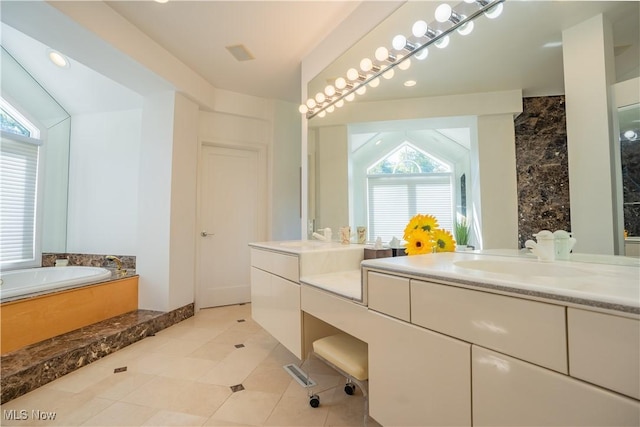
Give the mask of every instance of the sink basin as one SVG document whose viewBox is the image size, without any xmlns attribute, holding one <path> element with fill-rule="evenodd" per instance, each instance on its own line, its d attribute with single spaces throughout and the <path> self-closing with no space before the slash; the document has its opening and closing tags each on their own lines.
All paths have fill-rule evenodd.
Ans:
<svg viewBox="0 0 640 427">
<path fill-rule="evenodd" d="M 506 261 L 488 260 L 470 260 L 464 261 L 453 262 L 456 267 L 473 270 L 477 270 L 497 274 L 504 274 L 520 276 L 559 277 L 576 277 L 589 275 L 591 273 L 568 266 L 553 263 L 539 262 Z"/>
</svg>

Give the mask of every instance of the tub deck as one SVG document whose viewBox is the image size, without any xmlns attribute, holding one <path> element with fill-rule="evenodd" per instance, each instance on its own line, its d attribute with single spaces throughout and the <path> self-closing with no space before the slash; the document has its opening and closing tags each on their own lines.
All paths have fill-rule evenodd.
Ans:
<svg viewBox="0 0 640 427">
<path fill-rule="evenodd" d="M 133 276 L 62 291 L 26 298 L 4 303 L 0 307 L 0 327 L 2 331 L 0 339 L 0 354 L 5 354 L 28 345 L 48 339 L 94 323 L 138 309 L 138 276 Z"/>
</svg>

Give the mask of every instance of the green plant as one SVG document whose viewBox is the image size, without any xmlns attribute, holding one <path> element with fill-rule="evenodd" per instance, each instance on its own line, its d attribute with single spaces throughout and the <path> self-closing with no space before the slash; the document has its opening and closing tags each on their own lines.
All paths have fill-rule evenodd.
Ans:
<svg viewBox="0 0 640 427">
<path fill-rule="evenodd" d="M 464 246 L 468 245 L 469 241 L 470 227 L 465 217 L 461 217 L 463 218 L 455 221 L 455 228 L 454 232 L 457 246 Z"/>
</svg>

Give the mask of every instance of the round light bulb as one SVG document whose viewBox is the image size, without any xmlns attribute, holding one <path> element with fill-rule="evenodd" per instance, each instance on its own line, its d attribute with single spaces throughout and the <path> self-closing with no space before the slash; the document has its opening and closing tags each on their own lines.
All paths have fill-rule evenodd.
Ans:
<svg viewBox="0 0 640 427">
<path fill-rule="evenodd" d="M 340 77 L 335 80 L 335 86 L 336 88 L 341 90 L 345 88 L 346 86 L 346 80 L 342 77 Z"/>
<path fill-rule="evenodd" d="M 355 99 L 355 95 L 353 92 L 351 93 L 344 98 L 346 101 L 350 102 L 354 100 Z"/>
<path fill-rule="evenodd" d="M 335 109 L 334 105 L 329 105 L 331 106 L 327 107 L 326 111 L 329 113 L 332 113 Z"/>
<path fill-rule="evenodd" d="M 380 79 L 378 78 L 376 78 L 369 81 L 369 86 L 373 88 L 374 88 L 378 87 L 380 83 Z"/>
<path fill-rule="evenodd" d="M 360 95 L 364 95 L 365 94 L 367 89 L 366 85 L 362 85 L 356 90 L 356 94 Z"/>
<path fill-rule="evenodd" d="M 487 10 L 484 14 L 487 18 L 494 19 L 500 16 L 503 10 L 503 3 L 499 3 L 499 4 Z"/>
<path fill-rule="evenodd" d="M 336 91 L 333 85 L 329 85 L 327 86 L 326 86 L 324 91 L 326 95 L 326 96 L 331 97 L 335 95 Z"/>
<path fill-rule="evenodd" d="M 351 68 L 347 71 L 346 76 L 347 74 L 347 79 L 351 81 L 357 81 L 360 75 L 358 71 L 354 68 Z"/>
<path fill-rule="evenodd" d="M 344 99 L 341 99 L 334 104 L 337 108 L 340 108 L 344 106 Z"/>
<path fill-rule="evenodd" d="M 394 77 L 395 73 L 394 69 L 392 68 L 382 74 L 382 76 L 383 78 L 388 80 Z"/>
<path fill-rule="evenodd" d="M 465 3 L 470 4 L 476 3 L 476 0 L 464 0 Z"/>
<path fill-rule="evenodd" d="M 397 35 L 393 38 L 392 42 L 392 46 L 394 50 L 399 51 L 403 50 L 405 48 L 407 41 L 406 37 L 402 35 Z"/>
<path fill-rule="evenodd" d="M 457 29 L 458 33 L 464 36 L 469 34 L 473 31 L 474 27 L 474 23 L 473 21 L 469 21 Z"/>
<path fill-rule="evenodd" d="M 324 110 L 320 112 L 316 115 L 321 118 L 322 118 L 326 116 L 326 111 Z"/>
<path fill-rule="evenodd" d="M 375 56 L 376 60 L 381 61 L 386 61 L 389 57 L 389 52 L 387 48 L 383 47 L 378 47 L 375 52 Z"/>
<path fill-rule="evenodd" d="M 414 55 L 414 59 L 415 58 L 419 60 L 423 60 L 427 58 L 429 52 L 427 47 L 423 47 L 419 52 Z"/>
<path fill-rule="evenodd" d="M 309 98 L 306 102 L 307 107 L 310 109 L 312 109 L 316 107 L 316 102 L 313 98 Z"/>
<path fill-rule="evenodd" d="M 403 85 L 406 87 L 412 87 L 416 85 L 418 83 L 414 80 L 408 80 L 403 83 Z"/>
<path fill-rule="evenodd" d="M 448 35 L 440 39 L 436 42 L 434 43 L 436 47 L 440 48 L 441 49 L 445 48 L 449 45 L 450 39 Z"/>
<path fill-rule="evenodd" d="M 439 22 L 443 23 L 447 21 L 448 21 L 452 14 L 452 10 L 451 6 L 445 3 L 437 7 L 435 13 L 435 19 Z"/>
<path fill-rule="evenodd" d="M 320 104 L 324 102 L 326 98 L 324 94 L 325 93 L 319 92 L 315 95 L 315 98 L 316 102 Z"/>
<path fill-rule="evenodd" d="M 628 130 L 623 133 L 624 137 L 629 140 L 633 140 L 637 139 L 638 135 L 634 130 Z"/>
<path fill-rule="evenodd" d="M 373 65 L 372 61 L 368 58 L 363 58 L 360 63 L 360 67 L 362 71 L 366 72 L 370 71 L 373 67 Z"/>
<path fill-rule="evenodd" d="M 309 110 L 306 104 L 301 104 L 298 109 L 301 114 L 306 114 Z"/>
<path fill-rule="evenodd" d="M 422 37 L 426 34 L 428 26 L 426 22 L 422 20 L 419 20 L 414 23 L 412 27 L 412 34 L 416 37 Z"/>
<path fill-rule="evenodd" d="M 53 50 L 51 50 L 48 54 L 49 59 L 57 66 L 63 68 L 67 68 L 69 65 L 69 63 L 65 56 L 58 52 Z"/>
</svg>

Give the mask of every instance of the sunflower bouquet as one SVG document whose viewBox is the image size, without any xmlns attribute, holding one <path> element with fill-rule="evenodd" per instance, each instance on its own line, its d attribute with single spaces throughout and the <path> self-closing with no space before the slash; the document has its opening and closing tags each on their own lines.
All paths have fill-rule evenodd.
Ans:
<svg viewBox="0 0 640 427">
<path fill-rule="evenodd" d="M 406 253 L 409 255 L 423 254 L 437 252 L 450 252 L 455 251 L 455 241 L 452 235 L 449 231 L 438 228 L 438 224 L 437 219 L 431 215 L 416 214 L 409 222 L 405 228 L 403 237 L 406 242 Z"/>
</svg>

